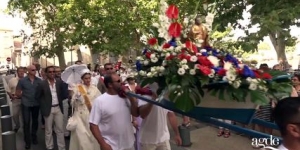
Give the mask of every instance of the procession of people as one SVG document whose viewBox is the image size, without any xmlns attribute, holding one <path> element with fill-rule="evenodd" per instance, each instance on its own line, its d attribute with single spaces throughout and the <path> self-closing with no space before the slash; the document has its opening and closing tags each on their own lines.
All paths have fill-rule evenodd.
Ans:
<svg viewBox="0 0 300 150">
<path fill-rule="evenodd" d="M 179 147 L 181 144 L 181 139 L 179 135 L 177 119 L 174 113 L 160 107 L 140 101 L 133 97 L 121 97 L 120 92 L 125 84 L 126 87 L 125 92 L 134 91 L 139 87 L 133 76 L 127 74 L 125 80 L 122 80 L 119 70 L 117 72 L 115 64 L 108 63 L 101 66 L 97 65 L 93 71 L 80 61 L 77 62 L 62 72 L 60 67 L 56 66 L 49 66 L 40 69 L 40 65 L 36 63 L 25 68 L 21 67 L 17 68 L 16 77 L 9 79 L 6 89 L 11 100 L 13 113 L 14 130 L 17 134 L 22 126 L 24 137 L 25 149 L 29 149 L 40 142 L 45 142 L 46 150 L 53 150 L 56 142 L 59 150 L 66 150 L 66 140 L 70 140 L 69 149 L 74 150 L 109 150 L 150 150 L 154 149 L 161 150 L 170 150 L 170 136 L 167 121 L 168 119 L 175 133 L 175 141 Z M 37 135 L 38 127 L 41 122 L 45 131 L 45 141 L 38 141 Z M 54 134 L 56 138 L 52 138 Z M 57 142 L 52 141 L 56 139 Z"/>
</svg>

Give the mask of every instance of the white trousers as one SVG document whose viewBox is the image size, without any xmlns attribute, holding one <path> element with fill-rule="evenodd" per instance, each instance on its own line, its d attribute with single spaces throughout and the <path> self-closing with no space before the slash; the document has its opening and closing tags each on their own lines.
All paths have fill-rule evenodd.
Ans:
<svg viewBox="0 0 300 150">
<path fill-rule="evenodd" d="M 156 144 L 145 144 L 141 143 L 141 150 L 171 150 L 170 144 L 168 139 L 167 141 Z"/>
<path fill-rule="evenodd" d="M 19 129 L 20 127 L 20 119 L 22 118 L 21 113 L 21 101 L 20 99 L 16 99 L 12 101 L 12 118 L 15 124 L 15 129 Z"/>
<path fill-rule="evenodd" d="M 225 123 L 231 124 L 233 122 L 231 120 L 219 119 L 217 120 Z M 223 127 L 219 127 L 219 129 L 225 129 Z"/>
<path fill-rule="evenodd" d="M 45 140 L 46 148 L 48 149 L 52 149 L 54 148 L 53 135 L 53 127 L 57 137 L 57 141 L 58 149 L 61 150 L 65 150 L 65 145 L 63 119 L 63 115 L 61 111 L 59 106 L 55 107 L 52 107 L 50 115 L 48 117 L 44 117 L 45 119 Z M 54 127 L 53 125 L 54 123 Z"/>
</svg>

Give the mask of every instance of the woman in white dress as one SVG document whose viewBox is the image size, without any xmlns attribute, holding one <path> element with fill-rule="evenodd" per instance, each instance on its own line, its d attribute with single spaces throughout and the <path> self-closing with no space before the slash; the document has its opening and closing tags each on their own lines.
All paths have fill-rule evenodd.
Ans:
<svg viewBox="0 0 300 150">
<path fill-rule="evenodd" d="M 89 128 L 89 116 L 91 107 L 96 97 L 97 98 L 101 94 L 97 87 L 91 84 L 91 76 L 92 76 L 89 70 L 83 70 L 81 78 L 82 80 L 82 84 L 77 84 L 75 88 L 74 86 L 73 92 L 74 92 L 71 102 L 72 107 L 74 108 L 74 112 L 72 117 L 74 117 L 76 121 L 76 129 L 72 131 L 71 132 L 70 146 L 69 149 L 72 150 L 100 150 L 100 147 L 98 143 L 92 134 Z"/>
</svg>

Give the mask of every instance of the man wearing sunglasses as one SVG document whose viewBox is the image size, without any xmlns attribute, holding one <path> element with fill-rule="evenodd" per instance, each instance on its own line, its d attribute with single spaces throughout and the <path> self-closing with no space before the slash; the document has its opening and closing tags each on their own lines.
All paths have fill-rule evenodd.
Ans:
<svg viewBox="0 0 300 150">
<path fill-rule="evenodd" d="M 123 94 L 121 98 L 119 92 L 122 91 L 121 78 L 116 73 L 105 75 L 104 83 L 107 88 L 107 92 L 95 99 L 91 110 L 89 122 L 91 131 L 98 142 L 100 144 L 101 150 L 134 150 L 134 134 L 131 121 L 130 119 L 131 115 L 138 117 L 138 104 L 136 99 L 132 97 L 123 98 Z M 130 89 L 126 89 L 127 93 Z"/>
<path fill-rule="evenodd" d="M 36 88 L 41 81 L 42 81 L 40 78 L 36 77 L 36 67 L 33 65 L 29 66 L 28 65 L 27 71 L 28 69 L 28 75 L 20 80 L 19 81 L 16 88 L 16 96 L 21 98 L 21 109 L 23 120 L 24 142 L 25 140 L 25 149 L 30 149 L 31 145 L 31 141 L 34 144 L 38 144 L 37 137 L 38 122 L 39 110 L 39 103 L 35 96 Z"/>
<path fill-rule="evenodd" d="M 274 119 L 279 128 L 281 135 L 283 139 L 283 143 L 278 148 L 278 150 L 300 150 L 300 101 L 299 97 L 289 97 L 288 98 L 284 98 L 284 99 L 279 101 L 276 106 L 273 113 L 274 117 Z"/>
<path fill-rule="evenodd" d="M 104 66 L 103 76 L 100 76 L 99 79 L 97 86 L 97 87 L 101 93 L 105 93 L 106 91 L 107 90 L 105 85 L 103 81 L 104 81 L 104 76 L 107 75 L 112 74 L 116 72 L 114 68 L 112 63 L 106 63 Z"/>
</svg>

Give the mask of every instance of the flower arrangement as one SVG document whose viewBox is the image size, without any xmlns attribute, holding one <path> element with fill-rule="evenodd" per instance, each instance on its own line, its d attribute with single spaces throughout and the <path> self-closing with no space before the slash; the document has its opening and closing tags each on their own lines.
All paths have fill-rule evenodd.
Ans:
<svg viewBox="0 0 300 150">
<path fill-rule="evenodd" d="M 202 46 L 202 40 L 195 41 L 186 37 L 190 27 L 187 18 L 179 20 L 179 11 L 176 5 L 169 5 L 161 0 L 161 15 L 159 15 L 159 23 L 152 24 L 158 29 L 158 36 L 150 35 L 147 39 L 147 48 L 144 49 L 142 55 L 137 57 L 136 66 L 142 86 L 156 82 L 160 86 L 156 94 L 160 94 L 166 89 L 169 94 L 169 100 L 175 103 L 176 107 L 184 111 L 188 111 L 199 104 L 204 94 L 211 94 L 221 100 L 230 100 L 240 102 L 245 101 L 248 95 L 253 103 L 262 104 L 268 103 L 268 95 L 275 97 L 276 93 L 290 94 L 291 90 L 290 80 L 288 78 L 278 79 L 287 74 L 277 71 L 263 72 L 259 70 L 252 69 L 238 60 L 230 54 L 212 47 L 208 45 Z M 207 27 L 211 27 L 213 19 L 213 14 L 209 14 L 206 18 L 208 24 Z"/>
</svg>

